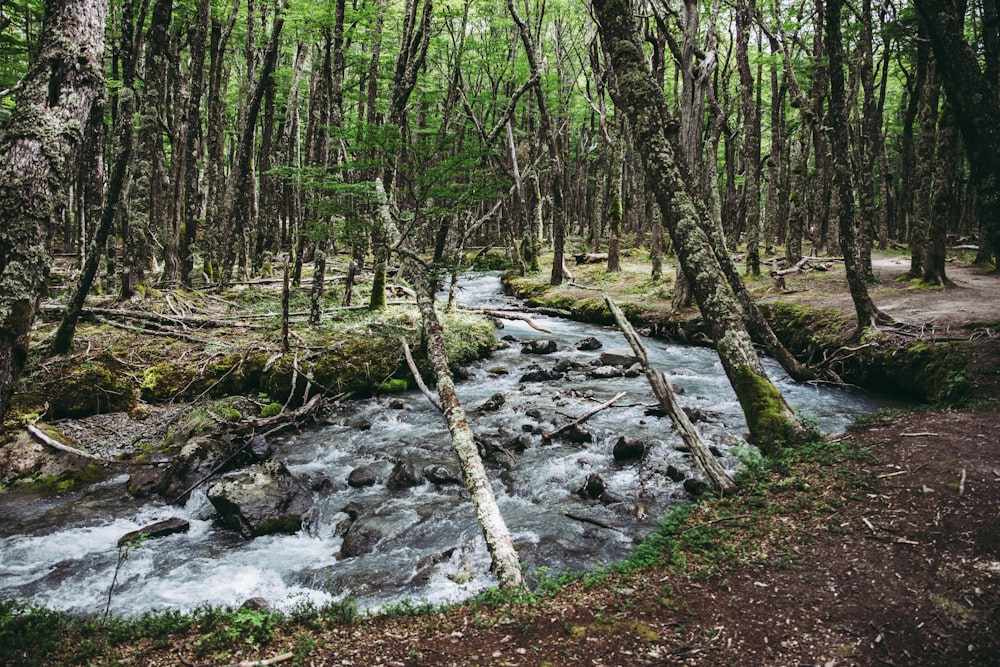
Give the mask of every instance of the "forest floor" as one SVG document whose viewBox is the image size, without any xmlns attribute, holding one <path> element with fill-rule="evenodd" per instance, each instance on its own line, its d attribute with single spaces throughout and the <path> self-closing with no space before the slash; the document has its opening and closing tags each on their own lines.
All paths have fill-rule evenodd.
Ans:
<svg viewBox="0 0 1000 667">
<path fill-rule="evenodd" d="M 927 409 L 876 415 L 790 461 L 745 474 L 740 493 L 725 499 L 705 501 L 677 514 L 621 569 L 522 597 L 495 595 L 437 612 L 355 618 L 350 622 L 290 619 L 268 630 L 223 645 L 198 626 L 167 637 L 103 644 L 101 655 L 74 660 L 76 646 L 62 646 L 47 664 L 211 665 L 256 664 L 252 659 L 315 667 L 338 665 L 926 665 L 1000 665 L 1000 407 L 1000 378 L 994 377 L 968 409 Z M 932 337 L 957 333 L 995 338 L 1000 319 L 1000 275 L 950 263 L 951 288 L 932 289 L 894 280 L 908 268 L 907 258 L 879 254 L 874 265 L 881 282 L 871 290 L 878 307 Z M 785 299 L 853 311 L 840 268 L 787 278 L 787 294 L 775 294 L 762 279 L 753 290 L 764 300 Z M 984 366 L 1000 368 L 1000 345 L 991 345 Z M 20 664 L 10 654 L 0 664 Z"/>
</svg>

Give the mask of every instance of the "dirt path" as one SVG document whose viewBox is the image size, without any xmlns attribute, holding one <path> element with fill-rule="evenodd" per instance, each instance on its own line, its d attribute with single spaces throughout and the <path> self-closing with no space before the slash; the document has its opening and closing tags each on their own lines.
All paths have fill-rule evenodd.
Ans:
<svg viewBox="0 0 1000 667">
<path fill-rule="evenodd" d="M 909 258 L 904 256 L 873 253 L 873 269 L 879 283 L 871 287 L 870 292 L 877 306 L 887 314 L 911 326 L 925 327 L 939 334 L 971 325 L 997 327 L 1000 322 L 1000 274 L 981 268 L 948 263 L 947 273 L 952 285 L 939 288 L 924 286 L 900 279 L 910 268 Z M 834 307 L 850 312 L 854 309 L 847 289 L 842 264 L 834 264 L 827 274 L 802 276 L 790 275 L 786 279 L 790 293 L 765 297 L 764 301 L 787 300 L 822 307 Z"/>
</svg>

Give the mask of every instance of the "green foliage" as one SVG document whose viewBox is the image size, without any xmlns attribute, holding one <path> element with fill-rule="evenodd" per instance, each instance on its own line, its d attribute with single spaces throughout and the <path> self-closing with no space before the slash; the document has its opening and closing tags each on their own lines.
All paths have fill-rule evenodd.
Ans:
<svg viewBox="0 0 1000 667">
<path fill-rule="evenodd" d="M 411 598 L 405 598 L 403 599 L 386 605 L 381 608 L 379 615 L 390 618 L 396 618 L 418 616 L 426 615 L 434 613 L 437 609 L 434 604 L 414 602 Z"/>
<path fill-rule="evenodd" d="M 260 417 L 267 418 L 280 414 L 283 408 L 283 404 L 276 402 L 271 402 L 263 407 L 260 413 Z"/>
</svg>

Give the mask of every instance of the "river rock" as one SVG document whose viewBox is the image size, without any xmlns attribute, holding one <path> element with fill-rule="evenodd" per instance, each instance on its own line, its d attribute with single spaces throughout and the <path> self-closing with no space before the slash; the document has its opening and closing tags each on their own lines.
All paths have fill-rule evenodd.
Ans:
<svg viewBox="0 0 1000 667">
<path fill-rule="evenodd" d="M 696 498 L 711 490 L 711 487 L 705 482 L 695 478 L 689 478 L 684 481 L 683 485 L 688 494 Z"/>
<path fill-rule="evenodd" d="M 597 473 L 591 473 L 587 478 L 584 484 L 578 489 L 577 494 L 586 498 L 596 500 L 604 494 L 606 487 L 604 480 Z"/>
<path fill-rule="evenodd" d="M 585 370 L 586 366 L 570 359 L 562 359 L 557 362 L 553 368 L 556 372 L 563 373 L 571 371 Z"/>
<path fill-rule="evenodd" d="M 536 370 L 531 370 L 521 376 L 519 382 L 525 383 L 538 382 L 544 382 L 558 380 L 562 378 L 562 374 L 553 370 L 541 369 L 534 369 Z"/>
<path fill-rule="evenodd" d="M 460 484 L 462 480 L 459 473 L 451 468 L 441 464 L 432 464 L 424 467 L 423 472 L 425 478 L 430 482 L 436 484 Z"/>
<path fill-rule="evenodd" d="M 373 552 L 377 543 L 385 537 L 378 517 L 366 517 L 357 519 L 353 522 L 344 537 L 341 549 L 341 556 L 347 558 L 359 556 Z"/>
<path fill-rule="evenodd" d="M 560 433 L 559 437 L 571 443 L 580 444 L 592 442 L 593 438 L 592 434 L 578 424 L 575 424 L 568 429 Z"/>
<path fill-rule="evenodd" d="M 682 482 L 685 478 L 685 474 L 672 465 L 668 465 L 666 472 L 668 478 L 675 482 Z"/>
<path fill-rule="evenodd" d="M 297 532 L 313 508 L 312 495 L 287 469 L 281 462 L 271 460 L 253 465 L 215 483 L 208 491 L 208 499 L 222 516 L 224 523 L 238 531 L 247 539 L 268 534 Z"/>
<path fill-rule="evenodd" d="M 641 460 L 646 454 L 648 448 L 646 443 L 635 438 L 623 435 L 617 441 L 613 448 L 613 456 L 615 461 L 620 464 Z"/>
<path fill-rule="evenodd" d="M 600 340 L 595 337 L 587 337 L 580 341 L 576 345 L 576 349 L 582 351 L 593 351 L 601 348 L 603 345 Z"/>
<path fill-rule="evenodd" d="M 163 476 L 163 469 L 155 467 L 151 468 L 143 468 L 136 470 L 131 474 L 129 479 L 126 484 L 126 491 L 132 496 L 136 498 L 147 498 L 157 493 L 158 486 L 161 484 Z"/>
<path fill-rule="evenodd" d="M 236 467 L 245 461 L 237 461 L 237 454 L 242 445 L 234 441 L 225 441 L 204 436 L 199 436 L 189 440 L 164 470 L 160 479 L 154 486 L 155 491 L 172 503 L 184 503 L 192 488 L 205 481 L 208 477 Z"/>
<path fill-rule="evenodd" d="M 257 434 L 249 443 L 247 448 L 253 461 L 263 461 L 269 459 L 272 455 L 272 449 L 269 444 L 263 436 Z"/>
<path fill-rule="evenodd" d="M 119 538 L 117 543 L 119 547 L 129 544 L 138 540 L 163 537 L 178 533 L 187 532 L 190 527 L 190 523 L 186 520 L 174 517 L 169 519 L 145 526 L 137 530 L 129 532 Z"/>
<path fill-rule="evenodd" d="M 553 353 L 557 351 L 557 342 L 552 340 L 535 339 L 522 344 L 522 354 L 528 354 L 545 355 Z"/>
<path fill-rule="evenodd" d="M 481 405 L 479 406 L 478 410 L 482 412 L 494 412 L 500 409 L 506 402 L 505 396 L 501 393 L 495 393 Z"/>
<path fill-rule="evenodd" d="M 587 375 L 593 379 L 607 379 L 621 377 L 625 374 L 621 367 L 609 365 L 602 365 L 591 370 Z"/>
<path fill-rule="evenodd" d="M 522 433 L 521 435 L 516 436 L 509 441 L 507 445 L 508 449 L 517 453 L 521 453 L 528 449 L 532 446 L 532 439 L 526 434 Z M 527 425 L 531 431 L 535 428 L 531 425 Z"/>
<path fill-rule="evenodd" d="M 639 361 L 630 348 L 612 348 L 601 353 L 598 359 L 599 366 L 616 366 L 624 368 L 628 368 Z"/>
<path fill-rule="evenodd" d="M 402 459 L 395 464 L 386 483 L 387 488 L 397 490 L 418 486 L 423 483 L 423 475 L 418 472 L 415 462 L 410 459 Z"/>
<path fill-rule="evenodd" d="M 360 467 L 351 471 L 347 481 L 348 485 L 354 488 L 360 488 L 374 485 L 378 481 L 375 473 L 370 467 Z"/>
<path fill-rule="evenodd" d="M 362 417 L 352 417 L 346 421 L 346 424 L 349 428 L 360 431 L 367 431 L 371 429 L 372 425 L 370 421 Z"/>
</svg>

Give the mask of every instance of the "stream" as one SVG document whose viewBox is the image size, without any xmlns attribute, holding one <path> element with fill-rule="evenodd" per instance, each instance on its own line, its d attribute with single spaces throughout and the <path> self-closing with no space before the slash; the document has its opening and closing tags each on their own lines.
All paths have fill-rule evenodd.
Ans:
<svg viewBox="0 0 1000 667">
<path fill-rule="evenodd" d="M 181 508 L 127 496 L 124 475 L 61 496 L 11 492 L 0 494 L 0 599 L 22 599 L 54 609 L 83 613 L 103 613 L 118 563 L 117 539 L 128 532 L 172 516 L 190 520 L 190 532 L 144 542 L 120 564 L 111 612 L 126 616 L 164 609 L 191 610 L 203 604 L 237 606 L 252 596 L 267 599 L 273 607 L 287 611 L 302 605 L 325 605 L 351 595 L 365 611 L 404 601 L 435 604 L 466 599 L 493 585 L 488 556 L 467 492 L 458 484 L 428 484 L 390 491 L 385 483 L 397 460 L 411 460 L 419 471 L 430 464 L 458 470 L 444 420 L 418 391 L 386 397 L 342 402 L 322 426 L 273 440 L 274 455 L 313 487 L 318 509 L 310 524 L 294 535 L 266 536 L 247 541 L 234 532 L 217 526 L 203 487 Z M 517 320 L 506 321 L 498 336 L 511 337 L 509 346 L 469 368 L 469 378 L 458 383 L 458 393 L 475 432 L 510 450 L 514 460 L 500 452 L 487 462 L 495 493 L 530 582 L 566 571 L 590 571 L 626 557 L 670 506 L 689 498 L 678 476 L 695 476 L 690 455 L 674 449 L 680 443 L 667 418 L 648 414 L 655 400 L 644 376 L 595 378 L 592 364 L 604 351 L 628 346 L 618 330 L 542 316 L 532 316 L 535 323 L 554 332 L 546 335 Z M 709 419 L 696 423 L 706 440 L 716 446 L 724 467 L 734 473 L 745 450 L 743 416 L 714 351 L 645 339 L 651 362 L 668 374 L 682 405 Z M 865 393 L 793 383 L 774 362 L 764 363 L 794 409 L 817 421 L 824 432 L 841 431 L 854 417 L 894 403 Z M 459 298 L 462 304 L 498 308 L 516 304 L 501 293 L 497 274 L 476 274 L 463 281 Z M 582 424 L 592 441 L 543 440 L 541 433 L 553 431 L 624 390 L 627 396 Z M 366 528 L 373 546 L 368 554 L 341 558 L 342 526 L 351 512 Z M 623 434 L 645 442 L 649 449 L 640 462 L 616 464 L 611 450 Z M 364 465 L 377 475 L 378 484 L 354 489 L 345 482 L 351 471 Z M 522 354 L 522 342 L 554 339 L 559 349 L 550 355 Z M 577 492 L 596 473 L 607 489 L 602 500 L 587 499 Z M 526 371 L 563 369 L 560 380 L 520 382 Z M 604 345 L 595 351 L 578 351 L 577 343 L 592 336 Z M 505 400 L 497 410 L 480 409 L 498 393 Z"/>
</svg>

